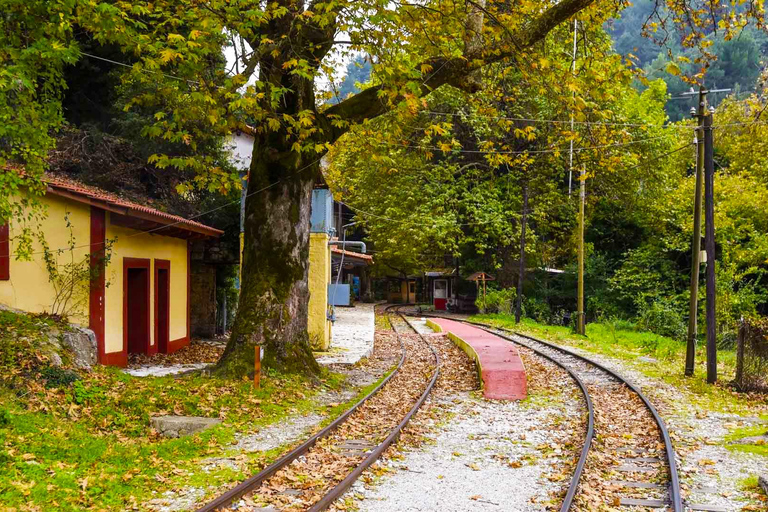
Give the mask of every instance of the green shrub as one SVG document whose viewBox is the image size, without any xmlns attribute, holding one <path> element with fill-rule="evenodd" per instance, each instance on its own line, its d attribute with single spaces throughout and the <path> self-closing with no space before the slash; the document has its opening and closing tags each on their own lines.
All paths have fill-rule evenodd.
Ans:
<svg viewBox="0 0 768 512">
<path fill-rule="evenodd" d="M 637 329 L 649 331 L 661 336 L 665 336 L 677 340 L 685 340 L 687 333 L 687 326 L 679 310 L 674 305 L 667 301 L 663 300 L 657 300 L 644 308 L 641 313 L 637 323 Z"/>
<path fill-rule="evenodd" d="M 546 301 L 538 297 L 533 297 L 523 296 L 523 308 L 524 312 L 523 315 L 536 321 L 542 323 L 548 323 L 553 321 L 551 312 L 549 306 Z"/>
<path fill-rule="evenodd" d="M 79 379 L 79 375 L 74 371 L 52 366 L 41 368 L 40 373 L 41 378 L 45 380 L 45 386 L 48 388 L 66 387 Z"/>
<path fill-rule="evenodd" d="M 481 291 L 475 303 L 481 313 L 490 313 L 513 314 L 516 295 L 516 291 L 513 287 L 499 290 L 488 290 L 484 299 Z"/>
<path fill-rule="evenodd" d="M 0 409 L 0 426 L 6 426 L 10 424 L 11 422 L 11 415 L 10 413 L 7 409 L 3 408 L 5 409 Z"/>
</svg>

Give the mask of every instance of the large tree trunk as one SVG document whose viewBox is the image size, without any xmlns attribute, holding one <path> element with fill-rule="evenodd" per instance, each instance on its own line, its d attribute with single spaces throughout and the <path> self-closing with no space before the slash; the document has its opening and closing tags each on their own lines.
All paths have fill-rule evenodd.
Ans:
<svg viewBox="0 0 768 512">
<path fill-rule="evenodd" d="M 307 335 L 309 289 L 307 288 L 311 192 L 316 164 L 298 173 L 302 163 L 294 153 L 287 152 L 275 159 L 269 158 L 263 144 L 257 144 L 248 185 L 240 297 L 238 310 L 229 342 L 216 370 L 231 376 L 243 376 L 253 371 L 256 345 L 264 346 L 264 366 L 289 371 L 315 373 L 318 367 L 312 355 Z M 269 189 L 255 193 L 277 181 L 281 177 L 286 179 Z"/>
<path fill-rule="evenodd" d="M 309 292 L 308 281 L 311 192 L 319 171 L 319 162 L 302 156 L 291 148 L 293 142 L 283 131 L 256 133 L 248 182 L 245 214 L 240 299 L 230 339 L 215 372 L 221 375 L 240 377 L 253 373 L 256 346 L 264 347 L 263 366 L 283 371 L 310 374 L 318 373 L 319 367 L 312 354 L 307 333 Z M 282 76 L 277 80 L 289 83 L 293 93 L 286 95 L 282 112 L 292 115 L 308 107 L 315 108 L 311 82 L 296 77 Z"/>
</svg>

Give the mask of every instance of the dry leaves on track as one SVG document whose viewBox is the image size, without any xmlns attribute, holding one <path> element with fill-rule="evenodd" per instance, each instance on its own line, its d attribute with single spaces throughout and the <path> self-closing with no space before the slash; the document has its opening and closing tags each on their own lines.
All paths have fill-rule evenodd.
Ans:
<svg viewBox="0 0 768 512">
<path fill-rule="evenodd" d="M 340 446 L 350 441 L 364 441 L 371 447 L 378 445 L 410 410 L 424 390 L 435 369 L 433 353 L 417 335 L 403 334 L 402 339 L 407 351 L 406 359 L 398 373 L 375 395 L 368 400 L 329 436 L 321 440 L 304 455 L 280 471 L 245 498 L 246 510 L 258 507 L 272 506 L 284 510 L 305 510 L 321 499 L 331 488 L 346 477 L 348 473 L 362 461 L 365 456 L 363 450 L 351 453 Z M 377 332 L 377 337 L 395 335 Z"/>
</svg>

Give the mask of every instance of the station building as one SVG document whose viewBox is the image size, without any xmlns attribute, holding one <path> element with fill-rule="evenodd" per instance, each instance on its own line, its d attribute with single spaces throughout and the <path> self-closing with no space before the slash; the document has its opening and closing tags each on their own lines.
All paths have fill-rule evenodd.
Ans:
<svg viewBox="0 0 768 512">
<path fill-rule="evenodd" d="M 0 222 L 0 304 L 27 312 L 63 314 L 72 322 L 94 330 L 97 343 L 97 359 L 101 364 L 126 366 L 129 353 L 170 353 L 188 344 L 190 340 L 190 245 L 193 240 L 220 236 L 223 232 L 206 225 L 123 199 L 114 194 L 67 179 L 48 176 L 44 180 L 47 191 L 40 199 L 46 210 L 45 217 L 33 226 L 22 219 Z M 30 226 L 42 233 L 45 246 L 37 239 L 34 244 L 30 261 L 15 258 L 19 233 Z M 58 280 L 51 277 L 51 261 L 59 274 Z M 69 271 L 73 276 L 61 275 Z"/>
</svg>

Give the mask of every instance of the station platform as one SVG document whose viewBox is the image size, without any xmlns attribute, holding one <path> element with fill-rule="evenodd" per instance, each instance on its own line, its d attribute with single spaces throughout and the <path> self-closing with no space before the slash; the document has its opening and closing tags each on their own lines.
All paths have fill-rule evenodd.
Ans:
<svg viewBox="0 0 768 512">
<path fill-rule="evenodd" d="M 525 369 L 516 346 L 500 337 L 474 326 L 448 319 L 431 317 L 427 322 L 434 329 L 444 332 L 476 362 L 483 387 L 483 396 L 488 399 L 509 400 L 521 400 L 527 397 L 527 385 Z"/>
</svg>

